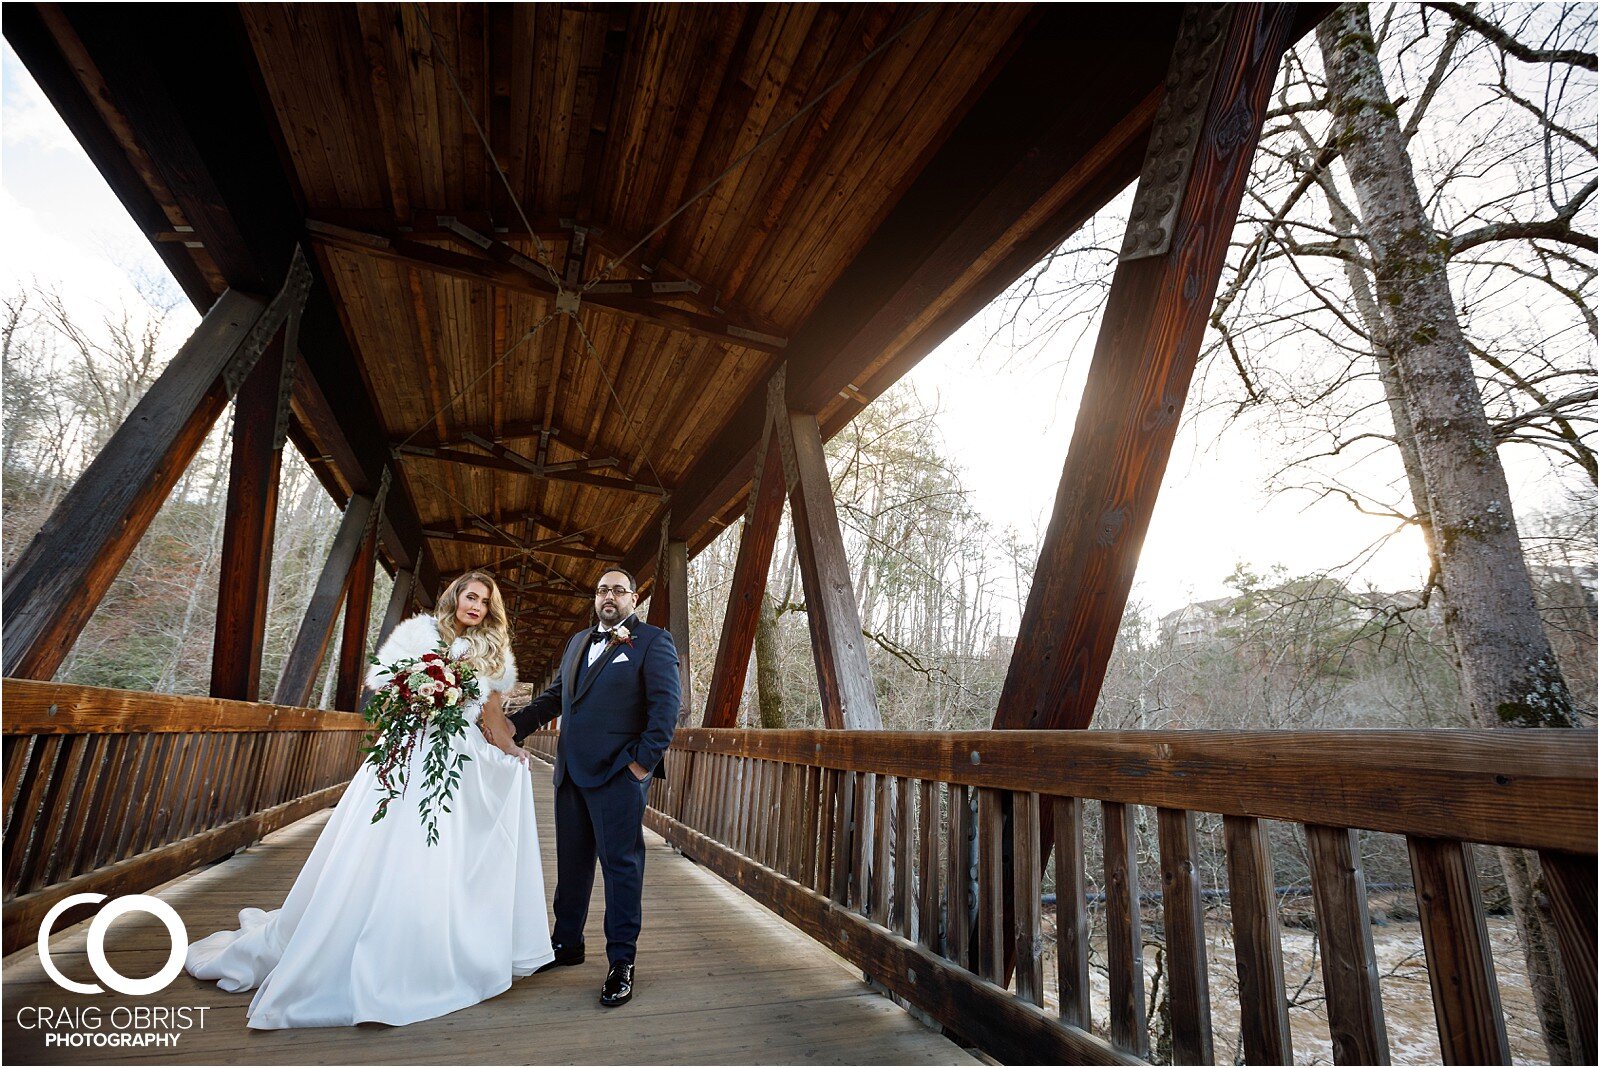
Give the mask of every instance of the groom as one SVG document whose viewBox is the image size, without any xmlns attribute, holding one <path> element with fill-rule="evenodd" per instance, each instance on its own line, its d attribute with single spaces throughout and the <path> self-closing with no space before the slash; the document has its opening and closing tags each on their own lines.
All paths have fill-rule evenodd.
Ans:
<svg viewBox="0 0 1600 1068">
<path fill-rule="evenodd" d="M 600 1004 L 613 1008 L 632 998 L 636 944 L 642 921 L 642 890 L 645 853 L 642 822 L 651 776 L 666 777 L 660 764 L 673 736 L 680 704 L 679 658 L 670 633 L 635 618 L 636 582 L 630 572 L 616 567 L 601 576 L 594 595 L 598 627 L 575 634 L 568 642 L 556 679 L 549 688 L 509 718 L 517 740 L 559 716 L 562 724 L 554 767 L 557 874 L 552 939 L 556 957 L 548 967 L 581 964 L 585 958 L 584 933 L 597 857 L 604 880 L 608 974 L 602 988 Z"/>
</svg>

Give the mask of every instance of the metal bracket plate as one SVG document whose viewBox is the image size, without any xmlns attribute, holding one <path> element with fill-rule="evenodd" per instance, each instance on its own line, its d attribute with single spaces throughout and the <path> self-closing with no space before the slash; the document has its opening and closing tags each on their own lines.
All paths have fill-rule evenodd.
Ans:
<svg viewBox="0 0 1600 1068">
<path fill-rule="evenodd" d="M 256 322 L 242 343 L 239 350 L 223 371 L 223 379 L 227 396 L 232 399 L 258 361 L 266 346 L 292 311 L 297 313 L 304 308 L 311 284 L 311 271 L 302 247 L 296 246 L 284 284 Z"/>
<path fill-rule="evenodd" d="M 1119 260 L 1127 262 L 1166 254 L 1171 248 L 1177 216 L 1192 170 L 1217 69 L 1217 62 L 1233 13 L 1229 4 L 1187 4 L 1184 11 L 1165 84 L 1166 91 L 1156 114 Z"/>
</svg>

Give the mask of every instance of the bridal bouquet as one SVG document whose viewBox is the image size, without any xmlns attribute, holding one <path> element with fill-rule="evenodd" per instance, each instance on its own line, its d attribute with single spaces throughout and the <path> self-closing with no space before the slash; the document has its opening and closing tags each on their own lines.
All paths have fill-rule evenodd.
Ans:
<svg viewBox="0 0 1600 1068">
<path fill-rule="evenodd" d="M 451 758 L 451 741 L 466 731 L 465 705 L 479 699 L 479 688 L 474 670 L 463 661 L 449 659 L 442 645 L 439 650 L 383 667 L 392 677 L 366 704 L 362 715 L 373 728 L 363 745 L 364 762 L 373 767 L 383 794 L 371 821 L 375 823 L 386 815 L 390 803 L 407 792 L 410 760 L 418 745 L 427 745 L 423 764 L 424 792 L 418 805 L 430 845 L 438 842 L 437 822 L 439 811 L 450 812 L 449 803 L 460 776 L 460 767 L 472 758 L 465 751 Z"/>
</svg>

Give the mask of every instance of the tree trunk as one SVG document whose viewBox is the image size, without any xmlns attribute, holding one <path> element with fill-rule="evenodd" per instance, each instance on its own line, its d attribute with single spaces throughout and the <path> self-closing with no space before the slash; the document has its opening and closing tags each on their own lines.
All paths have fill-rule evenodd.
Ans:
<svg viewBox="0 0 1600 1068">
<path fill-rule="evenodd" d="M 754 639 L 758 716 L 760 727 L 767 729 L 782 729 L 786 727 L 780 665 L 777 603 L 770 593 L 763 592 Z"/>
<path fill-rule="evenodd" d="M 1374 266 L 1374 286 L 1423 481 L 1445 599 L 1445 626 L 1457 657 L 1464 696 L 1476 722 L 1487 727 L 1565 727 L 1578 725 L 1571 699 L 1538 614 L 1505 479 L 1450 290 L 1444 247 L 1424 211 L 1395 109 L 1384 84 L 1365 6 L 1346 4 L 1318 27 L 1338 145 L 1357 199 Z M 1550 927 L 1538 906 L 1536 861 L 1502 856 L 1551 1062 L 1570 1063 L 1571 1053 Z"/>
</svg>

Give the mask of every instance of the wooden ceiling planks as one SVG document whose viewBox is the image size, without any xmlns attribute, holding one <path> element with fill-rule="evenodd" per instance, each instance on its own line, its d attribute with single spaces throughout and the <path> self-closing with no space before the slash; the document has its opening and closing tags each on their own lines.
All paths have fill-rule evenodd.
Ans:
<svg viewBox="0 0 1600 1068">
<path fill-rule="evenodd" d="M 210 21 L 238 21 L 241 65 L 259 67 L 266 122 L 280 141 L 286 181 L 305 216 L 391 233 L 467 258 L 482 254 L 438 225 L 438 215 L 454 215 L 534 259 L 533 228 L 559 270 L 571 220 L 596 227 L 583 277 L 695 278 L 704 288 L 664 303 L 793 339 L 815 319 L 857 314 L 837 290 L 848 274 L 859 301 L 903 296 L 860 268 L 867 248 L 968 110 L 1045 16 L 1030 5 L 244 5 Z M 504 429 L 541 424 L 561 430 L 544 461 L 615 456 L 618 474 L 692 485 L 683 509 L 699 526 L 682 534 L 700 545 L 733 499 L 718 500 L 746 446 L 738 419 L 783 357 L 586 306 L 577 325 L 560 317 L 526 340 L 528 329 L 553 309 L 549 298 L 317 241 L 316 260 L 384 440 L 457 440 L 468 429 L 495 440 Z M 583 531 L 586 543 L 649 559 L 663 502 L 652 497 L 407 456 L 395 466 L 423 524 L 502 524 L 521 541 Z M 904 353 L 996 274 L 1056 206 L 1017 201 L 1013 210 L 1028 220 L 1002 241 L 973 249 L 973 269 L 917 305 L 880 346 L 856 345 L 865 370 L 851 384 L 903 373 Z M 117 179 L 176 219 L 206 206 L 191 189 L 163 190 L 134 160 Z M 428 552 L 441 571 L 514 558 L 517 550 L 431 538 Z M 600 565 L 544 555 L 509 568 L 528 582 L 557 572 L 584 586 Z M 1165 28 L 1148 34 L 1156 61 L 1109 73 L 1148 94 L 1171 41 Z M 835 362 L 800 376 L 837 416 Z M 1060 36 L 1053 63 L 1094 62 L 1093 45 Z M 912 228 L 911 239 L 877 243 L 913 260 L 938 244 Z M 529 591 L 521 603 L 581 612 L 582 602 Z M 189 257 L 215 290 L 222 288 L 212 249 Z M 1012 93 L 1013 107 L 1056 110 L 1061 101 Z M 73 77 L 92 87 L 99 55 L 89 54 Z M 101 102 L 101 122 L 129 126 L 113 102 Z M 709 194 L 666 223 L 687 198 L 721 175 Z M 507 442 L 524 455 L 540 456 L 538 437 Z M 944 163 L 943 186 L 959 192 L 961 169 Z M 1100 11 L 1091 25 L 1127 20 Z M 639 253 L 612 265 L 642 237 Z M 492 162 L 505 166 L 513 198 Z M 130 158 L 141 131 L 127 133 Z"/>
</svg>

